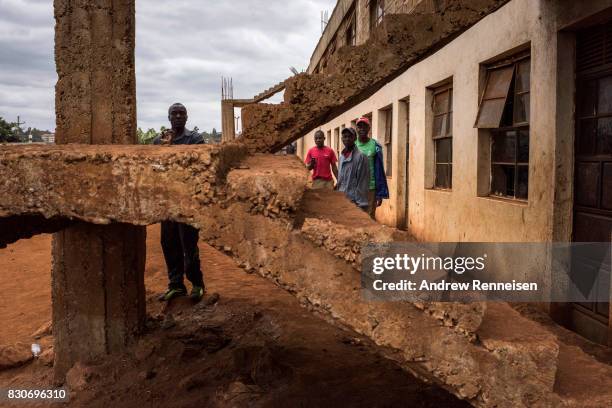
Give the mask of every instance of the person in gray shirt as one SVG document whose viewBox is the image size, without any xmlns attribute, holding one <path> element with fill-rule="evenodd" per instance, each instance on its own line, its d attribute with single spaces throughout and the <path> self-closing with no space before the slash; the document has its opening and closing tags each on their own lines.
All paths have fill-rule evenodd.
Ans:
<svg viewBox="0 0 612 408">
<path fill-rule="evenodd" d="M 355 144 L 357 137 L 356 131 L 352 128 L 346 128 L 342 130 L 342 142 L 344 146 L 339 158 L 340 162 L 337 186 L 337 190 L 343 192 L 351 202 L 355 203 L 358 207 L 367 212 L 368 206 L 369 179 L 370 181 L 368 158 L 362 153 L 358 149 Z"/>
</svg>

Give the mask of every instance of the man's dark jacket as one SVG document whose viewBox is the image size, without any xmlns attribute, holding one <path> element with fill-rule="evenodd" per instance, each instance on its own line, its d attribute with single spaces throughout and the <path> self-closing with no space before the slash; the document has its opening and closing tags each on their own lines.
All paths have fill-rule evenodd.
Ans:
<svg viewBox="0 0 612 408">
<path fill-rule="evenodd" d="M 195 131 L 191 131 L 185 128 L 183 133 L 175 138 L 172 142 L 173 145 L 183 145 L 200 144 L 204 144 L 204 140 L 202 136 Z M 161 144 L 161 135 L 154 138 L 153 144 L 157 145 Z"/>
<path fill-rule="evenodd" d="M 168 271 L 169 285 L 170 289 L 185 289 L 182 276 L 186 275 L 193 285 L 204 287 L 203 275 L 201 269 L 198 246 L 198 230 L 190 226 L 171 221 L 163 221 L 161 227 L 161 244 Z M 185 129 L 182 134 L 175 137 L 171 144 L 175 145 L 191 145 L 204 143 L 203 137 L 196 132 Z M 152 142 L 156 145 L 161 144 L 161 136 L 159 136 Z"/>
<path fill-rule="evenodd" d="M 374 166 L 374 172 L 376 191 L 376 199 L 389 199 L 389 193 L 387 180 L 384 168 L 383 147 L 377 142 L 379 141 L 374 140 L 376 144 L 376 152 Z"/>
</svg>

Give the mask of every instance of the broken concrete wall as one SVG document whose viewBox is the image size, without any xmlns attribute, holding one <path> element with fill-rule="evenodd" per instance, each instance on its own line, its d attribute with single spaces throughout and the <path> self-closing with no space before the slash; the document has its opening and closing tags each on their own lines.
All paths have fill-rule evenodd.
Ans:
<svg viewBox="0 0 612 408">
<path fill-rule="evenodd" d="M 579 350 L 569 350 L 552 334 L 539 325 L 520 315 L 506 304 L 411 303 L 370 301 L 362 297 L 360 276 L 361 248 L 358 242 L 385 242 L 408 239 L 401 232 L 375 223 L 338 193 L 306 192 L 306 169 L 294 156 L 254 155 L 238 163 L 246 149 L 230 145 L 216 146 L 174 147 L 107 146 L 9 147 L 0 152 L 1 171 L 20 179 L 9 188 L 0 190 L 0 216 L 42 212 L 65 218 L 85 217 L 89 220 L 130 222 L 135 224 L 158 222 L 167 217 L 200 227 L 201 238 L 233 256 L 242 267 L 270 279 L 299 298 L 302 304 L 334 324 L 362 333 L 373 339 L 388 356 L 413 373 L 437 383 L 477 406 L 490 407 L 517 406 L 606 406 L 612 402 L 612 371 L 609 366 L 591 360 L 587 366 L 597 368 L 581 375 L 597 384 L 595 393 L 576 399 L 571 388 L 559 388 L 558 378 L 574 378 L 564 365 L 558 364 L 561 348 L 578 362 L 590 359 Z M 123 309 L 133 311 L 138 308 L 119 302 L 105 303 L 90 297 L 91 308 L 79 314 L 80 309 L 72 307 L 67 315 L 72 320 L 58 327 L 58 337 L 77 326 L 95 334 L 107 315 L 92 315 L 91 310 L 103 310 L 111 316 L 120 308 L 120 318 L 111 321 L 112 335 L 119 334 L 109 345 L 123 342 L 126 327 Z M 109 184 L 131 198 L 128 203 L 96 193 L 97 186 Z M 68 290 L 92 283 L 91 276 L 69 275 Z M 82 344 L 71 344 L 69 336 L 61 341 L 82 356 L 92 352 Z M 47 180 L 57 191 L 42 190 L 37 177 L 49 173 Z M 133 262 L 136 254 L 110 253 L 116 261 Z M 212 199 L 199 187 L 214 178 L 214 192 Z M 57 184 L 59 180 L 76 173 L 82 183 Z M 121 275 L 114 275 L 129 291 L 129 299 L 141 289 L 129 287 Z M 160 207 L 154 202 L 160 197 L 167 197 Z M 37 170 L 23 174 L 23 166 Z M 112 239 L 117 231 L 110 231 L 107 239 Z M 68 243 L 78 248 L 77 241 Z M 89 268 L 87 261 L 79 265 Z"/>
<path fill-rule="evenodd" d="M 248 205 L 242 202 L 229 203 L 225 211 L 220 211 L 207 229 L 201 231 L 201 237 L 219 248 L 232 254 L 242 267 L 270 279 L 299 298 L 302 304 L 334 324 L 346 327 L 369 336 L 406 369 L 430 381 L 434 381 L 477 406 L 493 407 L 512 406 L 603 406 L 612 402 L 612 395 L 605 385 L 578 400 L 568 396 L 573 392 L 559 387 L 558 378 L 568 375 L 566 367 L 559 364 L 560 348 L 566 349 L 553 334 L 534 322 L 523 318 L 506 303 L 434 303 L 414 304 L 399 302 L 373 302 L 362 298 L 359 269 L 361 248 L 355 245 L 355 236 L 366 242 L 386 242 L 406 238 L 393 229 L 380 226 L 342 198 L 342 194 L 307 192 L 303 197 L 292 227 L 288 220 L 248 212 Z M 276 178 L 280 176 L 261 172 L 255 177 L 252 171 L 236 169 L 228 175 L 228 188 L 241 191 L 244 185 L 257 184 L 257 177 Z M 612 372 L 609 366 L 592 362 L 598 366 L 596 377 L 600 378 L 603 369 L 608 383 Z M 585 359 L 585 353 L 575 349 L 576 355 L 571 358 Z M 276 190 L 281 196 L 290 197 L 291 193 Z M 320 206 L 323 199 L 328 205 Z"/>
<path fill-rule="evenodd" d="M 112 223 L 127 223 L 135 225 L 147 225 L 165 220 L 173 220 L 195 224 L 202 208 L 223 198 L 225 176 L 231 164 L 240 160 L 246 153 L 244 147 L 234 144 L 160 148 L 148 146 L 96 146 L 86 145 L 48 146 L 5 146 L 0 153 L 0 170 L 7 178 L 2 187 L 3 200 L 0 210 L 0 220 L 15 219 L 25 220 L 35 214 L 37 221 L 57 219 L 72 219 L 99 225 L 108 225 Z M 6 244 L 17 238 L 11 229 L 1 229 L 0 234 L 0 243 Z M 20 230 L 42 228 L 34 223 L 20 224 Z"/>
<path fill-rule="evenodd" d="M 457 305 L 449 304 L 415 305 L 397 302 L 370 302 L 362 298 L 360 276 L 352 264 L 351 259 L 360 257 L 358 252 L 351 255 L 348 262 L 342 259 L 343 251 L 334 252 L 326 245 L 327 237 L 334 234 L 337 247 L 353 247 L 352 242 L 343 243 L 344 237 L 365 235 L 370 241 L 381 235 L 380 229 L 376 224 L 346 227 L 336 223 L 307 219 L 300 230 L 292 230 L 283 223 L 261 215 L 248 215 L 241 204 L 235 204 L 217 218 L 217 229 L 201 231 L 210 242 L 228 250 L 246 268 L 257 272 L 297 296 L 305 307 L 317 312 L 333 324 L 350 328 L 371 338 L 379 345 L 388 349 L 390 357 L 395 359 L 407 369 L 425 379 L 435 381 L 460 397 L 480 406 L 527 406 L 537 403 L 547 406 L 560 405 L 560 398 L 553 393 L 558 348 L 552 336 L 534 327 L 528 339 L 517 342 L 497 336 L 494 329 L 485 346 L 479 345 L 477 332 L 489 313 L 486 304 Z M 490 325 L 498 328 L 509 323 L 497 313 Z M 508 306 L 503 306 L 501 314 L 513 312 Z M 357 216 L 357 209 L 350 216 Z"/>
<path fill-rule="evenodd" d="M 509 0 L 478 0 L 467 3 L 462 0 L 449 0 L 440 4 L 440 12 L 434 14 L 425 11 L 407 15 L 403 14 L 388 15 L 366 43 L 360 46 L 342 48 L 330 62 L 329 74 L 298 75 L 287 80 L 284 103 L 277 105 L 249 105 L 243 108 L 243 127 L 242 140 L 250 151 L 275 152 L 355 104 L 365 99 L 417 61 L 437 50 L 488 14 L 505 4 Z"/>
</svg>

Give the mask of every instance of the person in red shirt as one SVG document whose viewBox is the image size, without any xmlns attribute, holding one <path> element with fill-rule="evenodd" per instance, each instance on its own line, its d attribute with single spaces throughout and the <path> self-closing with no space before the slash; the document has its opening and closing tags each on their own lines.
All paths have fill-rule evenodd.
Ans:
<svg viewBox="0 0 612 408">
<path fill-rule="evenodd" d="M 319 129 L 314 136 L 315 146 L 309 150 L 306 156 L 305 163 L 307 166 L 308 170 L 312 170 L 313 189 L 321 189 L 334 190 L 334 183 L 332 175 L 337 179 L 338 175 L 337 158 L 334 150 L 326 146 L 325 145 L 325 134 Z"/>
</svg>

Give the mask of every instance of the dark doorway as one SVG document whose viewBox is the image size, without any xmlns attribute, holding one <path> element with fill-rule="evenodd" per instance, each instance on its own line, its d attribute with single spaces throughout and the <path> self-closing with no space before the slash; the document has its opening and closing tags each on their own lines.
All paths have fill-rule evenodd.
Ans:
<svg viewBox="0 0 612 408">
<path fill-rule="evenodd" d="M 576 118 L 574 192 L 574 212 L 573 241 L 578 242 L 610 242 L 612 233 L 612 21 L 577 32 L 576 39 Z M 573 303 L 572 308 L 571 324 L 573 329 L 591 340 L 603 343 L 608 342 L 610 307 L 609 303 Z M 609 298 L 609 287 L 599 289 L 606 290 Z"/>
</svg>

